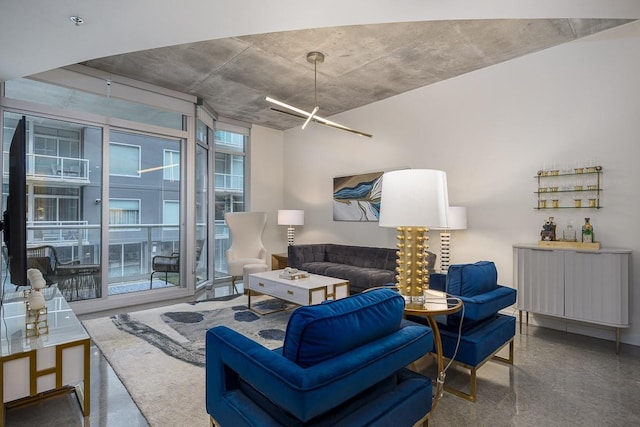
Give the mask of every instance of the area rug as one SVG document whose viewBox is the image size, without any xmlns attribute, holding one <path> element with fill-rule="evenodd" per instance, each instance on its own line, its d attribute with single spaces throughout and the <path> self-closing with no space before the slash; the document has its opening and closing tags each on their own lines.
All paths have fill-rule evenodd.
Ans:
<svg viewBox="0 0 640 427">
<path fill-rule="evenodd" d="M 290 311 L 284 311 L 262 316 L 248 309 L 246 295 L 236 295 L 214 300 L 192 303 L 185 303 L 84 321 L 84 326 L 94 342 L 102 352 L 151 426 L 185 425 L 190 426 L 207 426 L 209 422 L 205 407 L 205 333 L 210 328 L 219 325 L 226 325 L 268 348 L 281 347 Z M 257 307 L 264 310 L 278 302 L 272 299 L 264 299 L 256 302 Z"/>
</svg>

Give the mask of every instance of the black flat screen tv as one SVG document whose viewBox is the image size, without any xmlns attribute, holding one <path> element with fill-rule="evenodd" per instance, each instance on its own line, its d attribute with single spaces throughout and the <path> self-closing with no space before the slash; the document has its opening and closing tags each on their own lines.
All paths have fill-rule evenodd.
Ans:
<svg viewBox="0 0 640 427">
<path fill-rule="evenodd" d="M 27 286 L 26 227 L 27 200 L 26 193 L 26 119 L 24 115 L 19 121 L 13 136 L 9 152 L 9 182 L 6 209 L 3 215 L 3 239 L 6 246 L 11 283 L 17 286 Z"/>
</svg>

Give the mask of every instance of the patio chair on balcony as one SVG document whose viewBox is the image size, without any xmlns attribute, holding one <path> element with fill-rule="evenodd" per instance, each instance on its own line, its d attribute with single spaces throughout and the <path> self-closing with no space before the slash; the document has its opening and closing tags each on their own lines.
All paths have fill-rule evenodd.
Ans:
<svg viewBox="0 0 640 427">
<path fill-rule="evenodd" d="M 66 262 L 60 262 L 55 247 L 48 245 L 27 248 L 27 268 L 35 268 L 41 271 L 48 287 L 56 282 L 60 290 L 63 291 L 69 279 L 71 279 L 75 269 L 70 271 L 69 267 L 80 265 L 80 260 L 74 260 Z"/>
<path fill-rule="evenodd" d="M 179 252 L 174 252 L 170 255 L 157 255 L 152 258 L 152 271 L 150 279 L 150 290 L 153 286 L 153 274 L 165 272 L 165 282 L 168 282 L 168 273 L 179 273 L 180 261 L 180 257 Z"/>
<path fill-rule="evenodd" d="M 169 255 L 157 255 L 152 258 L 152 271 L 150 279 L 150 290 L 153 286 L 153 275 L 156 273 L 165 273 L 165 282 L 168 282 L 168 273 L 179 273 L 180 263 L 180 256 L 179 252 L 174 252 Z M 198 263 L 204 246 L 205 240 L 196 240 L 196 266 Z"/>
</svg>

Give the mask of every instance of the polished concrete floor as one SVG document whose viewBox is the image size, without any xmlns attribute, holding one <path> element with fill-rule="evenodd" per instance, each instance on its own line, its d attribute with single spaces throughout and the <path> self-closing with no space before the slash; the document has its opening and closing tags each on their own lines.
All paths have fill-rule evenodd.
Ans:
<svg viewBox="0 0 640 427">
<path fill-rule="evenodd" d="M 431 426 L 581 426 L 640 426 L 640 347 L 622 344 L 618 355 L 613 342 L 528 325 L 515 338 L 515 366 L 490 361 L 478 370 L 478 398 L 475 404 L 445 392 L 432 415 Z M 92 346 L 91 415 L 84 419 L 74 393 L 50 398 L 31 405 L 7 409 L 5 426 L 70 426 L 144 426 L 148 424 L 113 371 L 97 348 Z M 450 384 L 468 388 L 463 372 L 453 367 L 448 370 L 447 380 Z M 418 368 L 430 376 L 434 365 L 426 359 L 418 363 Z M 167 389 L 167 404 L 179 405 L 181 400 L 189 396 L 173 396 Z M 220 296 L 220 291 L 210 290 L 197 299 Z"/>
</svg>

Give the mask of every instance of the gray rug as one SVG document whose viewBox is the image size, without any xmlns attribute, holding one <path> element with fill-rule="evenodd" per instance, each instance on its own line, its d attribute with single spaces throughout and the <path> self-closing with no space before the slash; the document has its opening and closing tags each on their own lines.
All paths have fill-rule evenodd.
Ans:
<svg viewBox="0 0 640 427">
<path fill-rule="evenodd" d="M 181 425 L 198 426 L 208 426 L 204 400 L 205 389 L 204 384 L 205 332 L 213 326 L 226 325 L 270 349 L 281 347 L 290 311 L 280 312 L 262 316 L 248 310 L 246 296 L 238 295 L 233 297 L 195 303 L 185 303 L 102 318 L 82 321 L 88 333 L 107 359 L 151 426 Z M 275 308 L 273 299 L 264 299 L 256 302 L 258 308 L 263 309 Z"/>
</svg>

